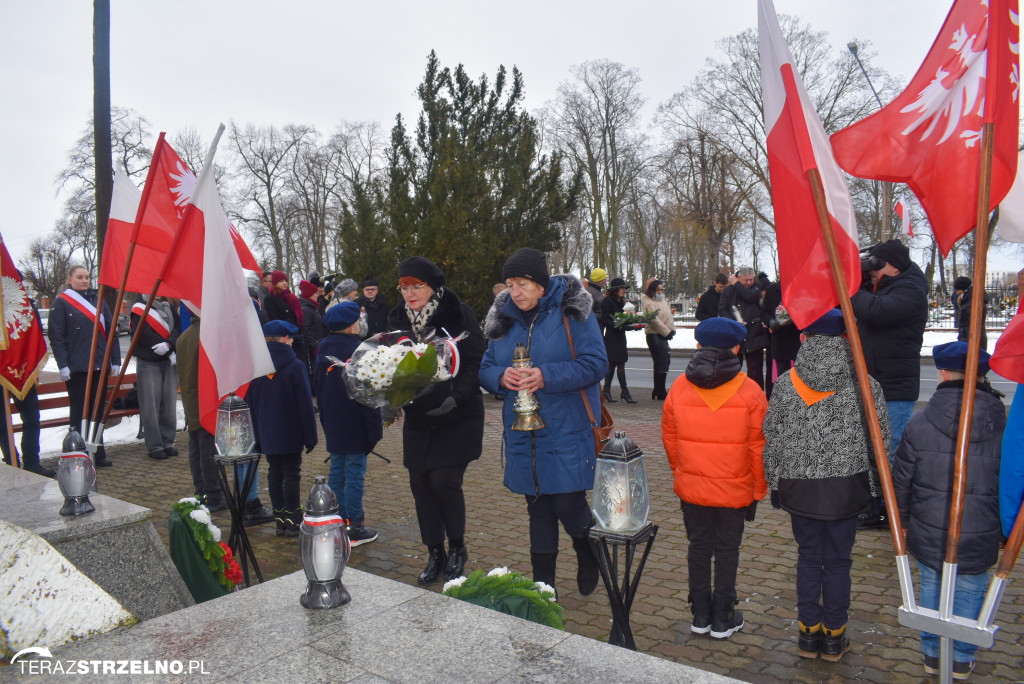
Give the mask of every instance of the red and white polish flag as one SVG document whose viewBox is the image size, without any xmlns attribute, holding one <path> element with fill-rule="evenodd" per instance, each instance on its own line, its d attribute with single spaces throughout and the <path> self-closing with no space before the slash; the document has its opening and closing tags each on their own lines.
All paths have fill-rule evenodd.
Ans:
<svg viewBox="0 0 1024 684">
<path fill-rule="evenodd" d="M 894 210 L 896 214 L 901 220 L 901 233 L 911 238 L 915 237 L 909 215 L 909 209 L 901 196 L 896 203 Z"/>
<path fill-rule="evenodd" d="M 793 58 L 783 37 L 772 0 L 759 0 L 759 35 L 765 129 L 779 259 L 783 304 L 799 328 L 805 327 L 840 303 L 830 266 L 829 258 L 818 217 L 808 172 L 817 168 L 821 178 L 827 209 L 838 246 L 842 268 L 846 275 L 848 294 L 852 295 L 859 285 L 860 273 L 857 230 L 851 198 L 840 168 L 834 159 L 827 135 L 793 63 Z"/>
</svg>

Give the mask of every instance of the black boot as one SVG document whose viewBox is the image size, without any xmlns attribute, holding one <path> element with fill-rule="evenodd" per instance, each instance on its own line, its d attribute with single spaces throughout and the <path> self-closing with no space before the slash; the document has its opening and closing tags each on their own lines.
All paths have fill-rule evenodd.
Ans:
<svg viewBox="0 0 1024 684">
<path fill-rule="evenodd" d="M 578 565 L 577 578 L 578 589 L 581 595 L 588 596 L 593 593 L 597 586 L 600 576 L 599 567 L 587 536 L 579 538 L 573 538 L 573 547 L 576 552 Z"/>
<path fill-rule="evenodd" d="M 531 561 L 533 572 L 533 578 L 535 582 L 542 582 L 555 589 L 556 562 L 558 553 L 531 553 Z M 554 591 L 557 599 L 557 590 Z"/>
<path fill-rule="evenodd" d="M 654 376 L 656 400 L 664 400 L 667 396 L 666 383 L 667 377 L 667 373 L 655 373 Z"/>
<path fill-rule="evenodd" d="M 638 401 L 631 397 L 628 388 L 623 387 L 621 391 L 621 399 L 627 403 L 634 404 Z"/>
<path fill-rule="evenodd" d="M 799 652 L 799 656 L 803 658 L 814 659 L 818 657 L 821 646 L 821 639 L 822 635 L 820 623 L 810 626 L 805 625 L 801 622 L 798 622 L 799 628 L 798 644 Z"/>
<path fill-rule="evenodd" d="M 303 510 L 301 507 L 295 510 L 285 512 L 286 522 L 284 533 L 284 537 L 296 537 L 300 534 L 299 527 L 303 520 Z"/>
<path fill-rule="evenodd" d="M 736 600 L 721 601 L 718 597 L 713 597 L 713 612 L 710 633 L 711 638 L 722 639 L 727 638 L 737 631 L 741 630 L 744 625 L 743 617 L 740 611 L 735 610 Z"/>
<path fill-rule="evenodd" d="M 463 575 L 465 565 L 468 560 L 468 553 L 465 545 L 462 539 L 449 541 L 449 551 L 444 571 L 445 580 L 451 580 Z"/>
<path fill-rule="evenodd" d="M 602 394 L 605 399 L 607 403 L 615 403 L 616 401 L 611 394 L 611 384 L 613 376 L 613 372 L 611 368 L 610 368 L 605 378 L 604 387 Z"/>
<path fill-rule="evenodd" d="M 836 629 L 832 629 L 822 626 L 822 634 L 820 648 L 821 659 L 830 662 L 839 662 L 844 654 L 851 649 L 851 644 L 848 635 L 845 630 L 846 625 Z"/>
<path fill-rule="evenodd" d="M 618 380 L 621 390 L 620 395 L 622 400 L 628 403 L 637 403 L 635 399 L 632 398 L 627 388 L 625 368 L 624 364 L 617 367 L 617 374 Z"/>
<path fill-rule="evenodd" d="M 45 467 L 40 464 L 38 454 L 32 455 L 26 454 L 22 456 L 22 466 L 24 470 L 50 478 L 55 478 L 56 475 L 55 471 Z"/>
<path fill-rule="evenodd" d="M 275 524 L 276 522 L 276 530 L 275 532 L 277 536 L 285 536 L 288 524 L 288 519 L 287 514 L 284 508 L 273 509 Z"/>
<path fill-rule="evenodd" d="M 417 580 L 419 584 L 430 584 L 436 581 L 440 575 L 446 563 L 446 558 L 443 544 L 440 545 L 428 547 L 428 559 L 426 567 L 420 574 Z"/>
<path fill-rule="evenodd" d="M 693 615 L 693 619 L 691 623 L 691 632 L 699 634 L 706 634 L 710 631 L 712 622 L 712 599 L 711 595 L 702 593 L 696 594 L 691 593 L 688 598 Z"/>
<path fill-rule="evenodd" d="M 263 506 L 258 498 L 244 502 L 243 524 L 246 528 L 265 524 L 275 520 L 275 513 L 270 509 Z"/>
</svg>

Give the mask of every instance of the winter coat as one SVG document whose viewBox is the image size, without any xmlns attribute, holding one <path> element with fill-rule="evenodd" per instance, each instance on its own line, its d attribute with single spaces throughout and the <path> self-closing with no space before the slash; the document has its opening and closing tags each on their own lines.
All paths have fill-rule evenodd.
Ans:
<svg viewBox="0 0 1024 684">
<path fill-rule="evenodd" d="M 727 297 L 724 290 L 720 300 L 719 315 L 735 319 L 735 313 L 732 308 L 737 307 L 747 329 L 747 334 L 744 345 L 743 353 L 760 350 L 768 346 L 769 342 L 768 331 L 762 322 L 761 313 L 761 302 L 764 289 L 760 281 L 755 280 L 753 286 L 749 288 L 738 282 L 731 285 L 725 289 L 731 292 Z"/>
<path fill-rule="evenodd" d="M 435 385 L 423 396 L 416 399 L 404 408 L 403 443 L 404 466 L 412 471 L 421 472 L 437 468 L 465 465 L 481 456 L 482 448 L 484 413 L 478 375 L 485 342 L 472 310 L 447 288 L 440 288 L 435 293 L 439 305 L 425 325 L 434 328 L 438 335 L 444 335 L 443 328 L 454 338 L 466 331 L 469 335 L 458 343 L 462 366 L 455 378 Z M 415 338 L 404 301 L 391 310 L 387 323 L 390 331 L 402 330 Z M 439 407 L 449 395 L 456 401 L 456 407 L 443 415 L 429 416 L 428 412 Z"/>
<path fill-rule="evenodd" d="M 959 298 L 958 317 L 958 341 L 969 342 L 970 329 L 971 323 L 971 301 L 973 294 L 973 285 L 961 294 Z M 981 349 L 987 349 L 987 335 L 985 329 L 985 320 L 987 316 L 988 295 L 983 293 L 981 339 Z"/>
<path fill-rule="evenodd" d="M 669 304 L 665 299 L 660 300 L 649 297 L 645 294 L 641 296 L 641 311 L 653 311 L 657 312 L 657 316 L 648 323 L 645 329 L 645 334 L 650 335 L 660 335 L 666 338 L 675 331 L 675 324 Z"/>
<path fill-rule="evenodd" d="M 303 323 L 300 330 L 301 342 L 301 349 L 296 349 L 297 356 L 301 352 L 304 356 L 299 358 L 311 371 L 316 361 L 318 344 L 328 333 L 316 303 L 301 296 L 299 300 L 303 313 Z"/>
<path fill-rule="evenodd" d="M 1000 504 L 1000 514 L 1004 536 L 1009 538 L 1011 530 L 1018 515 L 1024 495 L 1024 451 L 1021 447 L 1024 442 L 1024 393 L 1019 383 L 1008 416 L 1003 438 L 999 488 Z"/>
<path fill-rule="evenodd" d="M 368 329 L 368 337 L 381 332 L 386 332 L 388 328 L 388 319 L 390 307 L 386 299 L 379 293 L 372 301 L 363 296 L 358 297 L 355 301 L 366 313 Z"/>
<path fill-rule="evenodd" d="M 360 344 L 359 336 L 343 333 L 333 333 L 321 340 L 314 370 L 314 380 L 319 409 L 319 419 L 324 431 L 326 447 L 329 453 L 369 453 L 382 437 L 383 429 L 380 409 L 373 409 L 350 399 L 341 367 L 337 367 L 326 357 L 330 356 L 342 361 L 347 361 Z"/>
<path fill-rule="evenodd" d="M 777 283 L 772 283 L 766 288 L 761 310 L 761 320 L 769 329 L 771 354 L 773 360 L 791 361 L 795 360 L 800 347 L 800 330 L 791 321 L 784 325 L 779 325 L 775 315 L 777 307 L 782 304 L 781 285 Z"/>
<path fill-rule="evenodd" d="M 309 448 L 315 446 L 318 441 L 315 416 L 306 369 L 298 359 L 290 345 L 280 342 L 267 342 L 275 369 L 275 373 L 254 379 L 251 383 L 245 398 L 250 408 L 256 440 L 256 449 L 262 453 L 279 455 L 300 453 L 304 447 Z"/>
<path fill-rule="evenodd" d="M 179 388 L 188 431 L 192 433 L 201 429 L 198 392 L 198 377 L 201 319 L 193 315 L 190 325 L 181 333 L 176 342 L 177 370 Z"/>
<path fill-rule="evenodd" d="M 963 389 L 963 380 L 940 383 L 924 410 L 913 415 L 907 424 L 894 455 L 892 478 L 902 522 L 907 531 L 907 549 L 920 563 L 940 572 L 945 560 L 957 436 Z M 966 483 L 957 571 L 963 574 L 981 574 L 997 562 L 1001 535 L 999 506 L 999 478 L 1001 443 L 1006 422 L 1005 409 L 1000 399 L 991 394 L 986 382 L 980 383 L 976 392 L 967 463 Z"/>
<path fill-rule="evenodd" d="M 614 297 L 608 296 L 603 299 L 601 306 L 601 313 L 599 317 L 599 323 L 604 330 L 604 343 L 609 364 L 618 364 L 625 363 L 628 359 L 628 354 L 626 336 L 626 329 L 614 326 L 614 315 L 624 311 L 625 300 L 620 301 Z"/>
<path fill-rule="evenodd" d="M 849 343 L 844 337 L 810 336 L 799 350 L 794 368 L 780 376 L 775 385 L 763 426 L 765 439 L 764 460 L 765 477 L 771 489 L 778 490 L 781 507 L 795 516 L 820 520 L 844 520 L 867 511 L 872 496 L 881 496 L 873 451 L 870 444 L 859 388 L 854 373 Z M 890 441 L 891 429 L 881 386 L 871 378 L 872 391 L 885 445 Z"/>
<path fill-rule="evenodd" d="M 665 400 L 662 418 L 662 439 L 674 478 L 674 492 L 685 502 L 709 507 L 744 508 L 767 494 L 762 461 L 764 438 L 761 428 L 767 406 L 764 393 L 756 383 L 741 372 L 739 358 L 729 350 L 705 346 L 694 353 L 684 374 L 673 383 Z"/>
<path fill-rule="evenodd" d="M 50 343 L 50 348 L 59 369 L 67 367 L 71 373 L 87 373 L 89 369 L 89 360 L 93 328 L 93 324 L 88 316 L 59 296 L 54 299 L 50 310 L 47 333 Z M 93 370 L 99 370 L 102 364 L 106 348 L 106 338 L 102 334 L 97 336 L 97 343 Z M 112 317 L 109 307 L 103 304 L 101 311 L 105 332 L 109 333 L 110 327 L 116 325 L 116 319 Z M 111 352 L 110 363 L 120 365 L 120 347 L 115 336 Z M 97 296 L 96 291 L 91 289 L 80 294 L 95 307 Z"/>
<path fill-rule="evenodd" d="M 489 392 L 509 396 L 502 406 L 506 462 L 503 484 L 514 493 L 534 496 L 590 490 L 593 486 L 596 458 L 592 425 L 581 390 L 585 393 L 595 419 L 600 420 L 599 383 L 606 374 L 608 362 L 598 323 L 592 312 L 590 298 L 575 275 L 553 275 L 530 320 L 504 291 L 498 295 L 487 315 L 485 329 L 488 345 L 480 370 L 481 385 Z M 500 385 L 502 374 L 511 364 L 517 343 L 527 344 L 533 367 L 542 369 L 545 385 L 536 394 L 545 427 L 534 431 L 513 431 L 515 395 Z M 563 316 L 567 317 L 575 358 L 567 335 Z"/>
<path fill-rule="evenodd" d="M 863 289 L 854 294 L 851 299 L 870 376 L 878 380 L 888 401 L 917 401 L 920 388 L 920 354 L 927 317 L 927 287 L 924 275 L 916 264 L 911 263 L 910 269 L 895 277 L 883 276 L 872 293 Z"/>
<path fill-rule="evenodd" d="M 592 301 L 591 308 L 595 315 L 596 316 L 600 314 L 601 308 L 600 308 L 604 298 L 601 287 L 594 283 L 588 283 L 586 286 L 586 291 L 591 295 Z"/>
<path fill-rule="evenodd" d="M 267 321 L 278 320 L 286 321 L 300 328 L 300 325 L 297 313 L 285 298 L 280 293 L 272 293 L 263 300 L 262 309 Z"/>
<path fill-rule="evenodd" d="M 166 338 L 149 324 L 143 325 L 133 354 L 140 360 L 156 362 L 163 361 L 169 362 L 171 353 L 175 351 L 180 331 L 180 322 L 176 307 L 165 302 L 166 306 L 158 307 L 158 301 L 150 308 L 151 313 L 155 310 L 170 328 L 169 334 Z M 130 319 L 130 332 L 134 336 L 142 320 L 141 315 L 135 312 L 134 307 Z M 169 349 L 165 354 L 159 354 L 151 348 L 162 342 L 167 342 Z M 134 302 L 144 305 L 149 295 L 137 295 Z"/>
<path fill-rule="evenodd" d="M 702 321 L 711 318 L 718 317 L 718 312 L 721 295 L 712 284 L 707 291 L 700 296 L 695 312 L 695 316 L 698 321 Z"/>
</svg>

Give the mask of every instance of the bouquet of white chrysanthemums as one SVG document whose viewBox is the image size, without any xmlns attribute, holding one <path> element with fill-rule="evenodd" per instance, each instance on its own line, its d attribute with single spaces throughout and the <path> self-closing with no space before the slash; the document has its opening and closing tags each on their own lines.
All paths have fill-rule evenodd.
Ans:
<svg viewBox="0 0 1024 684">
<path fill-rule="evenodd" d="M 432 330 L 425 329 L 422 336 L 424 342 L 415 342 L 405 334 L 400 332 L 380 333 L 362 342 L 347 363 L 328 357 L 336 365 L 342 365 L 347 389 L 352 399 L 373 408 L 399 409 L 427 391 L 436 383 L 446 381 L 458 374 L 460 361 L 457 343 L 463 336 L 454 338 L 435 336 Z"/>
</svg>

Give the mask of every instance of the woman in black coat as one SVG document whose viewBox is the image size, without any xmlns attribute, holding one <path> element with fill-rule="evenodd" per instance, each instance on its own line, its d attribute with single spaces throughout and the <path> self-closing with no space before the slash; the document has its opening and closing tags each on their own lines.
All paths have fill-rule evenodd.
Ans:
<svg viewBox="0 0 1024 684">
<path fill-rule="evenodd" d="M 777 308 L 782 304 L 781 283 L 771 283 L 766 289 L 762 303 L 761 314 L 761 321 L 767 326 L 770 333 L 770 362 L 766 373 L 765 386 L 766 394 L 770 399 L 775 379 L 793 367 L 800 345 L 800 331 L 790 319 L 785 322 L 780 321 L 777 316 Z M 773 362 L 775 366 L 774 373 L 772 366 Z"/>
<path fill-rule="evenodd" d="M 629 393 L 626 382 L 625 364 L 628 359 L 628 353 L 625 328 L 614 326 L 614 315 L 624 311 L 625 297 L 628 287 L 624 280 L 614 277 L 601 304 L 599 322 L 604 332 L 604 342 L 609 365 L 604 384 L 603 394 L 607 402 L 616 402 L 611 393 L 612 374 L 617 373 L 622 399 L 628 403 L 636 403 Z"/>
<path fill-rule="evenodd" d="M 480 457 L 482 450 L 484 411 L 478 376 L 486 342 L 471 309 L 445 286 L 445 275 L 431 260 L 419 256 L 406 259 L 399 264 L 399 285 L 404 301 L 392 310 L 388 318 L 388 329 L 405 331 L 418 342 L 424 340 L 432 328 L 438 335 L 456 337 L 465 332 L 468 336 L 458 343 L 461 360 L 457 377 L 437 384 L 426 394 L 405 407 L 403 434 L 404 465 L 408 469 L 422 540 L 429 552 L 427 566 L 417 579 L 420 584 L 433 583 L 443 573 L 447 580 L 462 575 L 468 555 L 465 545 L 465 501 L 462 487 L 465 470 L 470 462 Z M 445 555 L 444 540 L 447 535 L 450 550 Z"/>
</svg>

